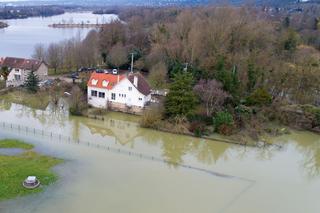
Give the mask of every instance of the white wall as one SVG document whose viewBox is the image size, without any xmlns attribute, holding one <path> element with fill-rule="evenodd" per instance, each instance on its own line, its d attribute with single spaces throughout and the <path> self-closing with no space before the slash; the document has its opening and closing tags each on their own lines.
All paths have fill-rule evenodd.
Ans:
<svg viewBox="0 0 320 213">
<path fill-rule="evenodd" d="M 12 86 L 16 87 L 17 86 L 23 85 L 27 78 L 29 73 L 30 73 L 30 70 L 16 69 L 15 68 L 11 70 L 8 76 L 6 84 L 8 88 L 8 86 Z M 38 76 L 39 80 L 44 80 L 47 78 L 48 72 L 48 68 L 43 62 L 35 73 Z M 15 75 L 20 75 L 20 81 L 16 81 L 15 79 Z"/>
<path fill-rule="evenodd" d="M 118 83 L 113 89 L 109 91 L 109 101 L 112 102 L 120 103 L 135 106 L 144 107 L 146 102 L 146 99 L 144 95 L 140 93 L 128 79 L 124 79 Z M 111 97 L 113 92 L 114 93 L 116 94 L 116 100 L 112 100 Z M 121 94 L 125 95 L 125 97 L 119 96 L 119 94 Z M 129 87 L 133 88 L 132 89 L 130 92 Z M 143 100 L 139 100 L 140 97 Z"/>
<path fill-rule="evenodd" d="M 22 85 L 24 82 L 24 70 L 22 69 L 11 69 L 11 70 L 7 78 L 6 84 L 7 88 L 9 86 L 14 86 L 14 87 Z M 15 75 L 19 75 L 20 77 L 20 81 L 16 81 L 15 79 Z"/>
<path fill-rule="evenodd" d="M 92 87 L 88 87 L 88 104 L 94 107 L 101 108 L 106 108 L 107 106 L 108 101 L 110 102 L 117 103 L 134 106 L 143 107 L 144 107 L 147 102 L 151 101 L 151 93 L 147 96 L 144 95 L 137 90 L 131 82 L 127 79 L 124 79 L 118 83 L 112 90 L 103 89 Z M 94 90 L 98 92 L 105 92 L 105 98 L 99 98 L 99 94 L 98 93 L 96 98 L 91 96 L 91 91 Z M 112 100 L 112 93 L 116 94 L 115 95 L 115 100 Z M 130 92 L 129 87 L 133 88 Z M 141 100 L 138 99 L 140 98 Z"/>
<path fill-rule="evenodd" d="M 103 89 L 92 87 L 88 87 L 88 104 L 94 107 L 99 108 L 105 108 L 107 107 L 108 95 L 108 91 L 107 89 Z M 95 97 L 91 96 L 91 92 L 92 90 L 97 91 L 97 97 Z M 105 98 L 100 98 L 99 96 L 99 92 L 104 92 L 105 94 Z"/>
<path fill-rule="evenodd" d="M 43 80 L 47 79 L 48 73 L 48 68 L 43 62 L 35 73 L 38 77 L 40 79 L 38 80 Z"/>
</svg>

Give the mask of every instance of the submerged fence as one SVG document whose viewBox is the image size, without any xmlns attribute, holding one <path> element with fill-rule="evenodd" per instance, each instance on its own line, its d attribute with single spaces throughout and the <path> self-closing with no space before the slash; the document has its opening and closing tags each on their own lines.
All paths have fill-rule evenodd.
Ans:
<svg viewBox="0 0 320 213">
<path fill-rule="evenodd" d="M 17 132 L 22 134 L 24 133 L 30 136 L 32 135 L 36 137 L 46 137 L 55 142 L 62 142 L 77 145 L 82 145 L 114 153 L 134 157 L 139 159 L 143 159 L 162 163 L 169 164 L 181 167 L 186 169 L 204 173 L 221 178 L 225 178 L 231 180 L 237 180 L 246 182 L 247 186 L 243 188 L 240 192 L 236 193 L 234 197 L 220 210 L 216 211 L 222 213 L 227 211 L 237 200 L 251 188 L 255 185 L 256 181 L 241 177 L 225 174 L 194 166 L 182 163 L 173 162 L 165 159 L 145 154 L 127 150 L 122 148 L 118 148 L 112 147 L 106 144 L 105 145 L 97 144 L 92 142 L 81 140 L 79 139 L 75 140 L 70 137 L 59 134 L 49 131 L 34 128 L 22 125 L 9 123 L 5 122 L 0 122 L 0 129 Z"/>
<path fill-rule="evenodd" d="M 39 137 L 46 137 L 54 141 L 69 143 L 69 144 L 82 145 L 111 152 L 113 153 L 125 155 L 143 159 L 174 165 L 184 168 L 206 173 L 215 176 L 223 178 L 235 179 L 253 183 L 256 181 L 240 177 L 225 174 L 213 171 L 207 169 L 201 168 L 186 164 L 174 162 L 169 160 L 149 155 L 128 150 L 122 148 L 118 148 L 112 147 L 107 144 L 99 144 L 88 141 L 80 140 L 81 139 L 73 140 L 70 136 L 66 136 L 49 131 L 42 130 L 18 124 L 9 123 L 5 122 L 0 122 L 0 128 L 16 132 L 30 134 L 28 135 L 33 135 Z"/>
</svg>

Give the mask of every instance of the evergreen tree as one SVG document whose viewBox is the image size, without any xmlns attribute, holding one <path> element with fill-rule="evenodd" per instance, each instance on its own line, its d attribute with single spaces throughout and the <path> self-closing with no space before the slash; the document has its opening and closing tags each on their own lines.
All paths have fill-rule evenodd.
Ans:
<svg viewBox="0 0 320 213">
<path fill-rule="evenodd" d="M 296 50 L 300 40 L 299 34 L 292 29 L 289 29 L 287 35 L 287 37 L 284 42 L 284 50 L 288 51 L 288 52 L 292 53 Z"/>
<path fill-rule="evenodd" d="M 0 71 L 0 76 L 3 76 L 6 81 L 7 79 L 7 78 L 10 72 L 8 68 L 8 67 L 5 66 L 1 68 Z"/>
<path fill-rule="evenodd" d="M 232 77 L 230 71 L 227 71 L 225 67 L 225 61 L 224 57 L 221 57 L 216 66 L 216 79 L 223 83 L 224 90 L 232 94 Z"/>
<path fill-rule="evenodd" d="M 239 97 L 239 93 L 240 83 L 238 75 L 238 69 L 236 65 L 233 67 L 232 74 L 231 90 L 230 92 L 233 96 L 233 97 L 237 99 Z"/>
<path fill-rule="evenodd" d="M 28 75 L 27 79 L 25 83 L 25 88 L 26 86 L 27 90 L 34 93 L 38 91 L 39 88 L 38 83 L 39 85 L 39 80 L 37 76 L 34 72 L 35 71 L 31 71 Z"/>
<path fill-rule="evenodd" d="M 284 19 L 284 23 L 283 23 L 285 28 L 289 28 L 290 26 L 290 18 L 288 16 Z"/>
<path fill-rule="evenodd" d="M 248 62 L 247 77 L 248 75 L 247 91 L 250 92 L 253 90 L 256 84 L 257 80 L 257 71 L 253 63 L 252 62 Z"/>
<path fill-rule="evenodd" d="M 193 82 L 194 84 L 193 78 L 191 73 L 184 72 L 180 72 L 175 75 L 174 80 L 170 87 L 170 91 L 166 97 L 165 102 L 165 112 L 168 117 L 181 116 L 185 116 L 191 114 L 194 109 L 195 109 L 197 100 L 195 95 L 193 91 Z"/>
</svg>

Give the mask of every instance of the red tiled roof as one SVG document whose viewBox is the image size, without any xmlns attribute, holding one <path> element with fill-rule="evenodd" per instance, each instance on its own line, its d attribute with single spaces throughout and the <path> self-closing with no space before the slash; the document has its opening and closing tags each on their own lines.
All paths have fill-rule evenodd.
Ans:
<svg viewBox="0 0 320 213">
<path fill-rule="evenodd" d="M 130 74 L 128 75 L 128 79 L 134 86 L 134 77 L 136 76 L 138 79 L 138 83 L 137 87 L 136 87 L 138 91 L 144 95 L 148 96 L 151 92 L 151 88 L 148 83 L 143 76 L 139 73 L 134 73 L 136 74 Z"/>
<path fill-rule="evenodd" d="M 99 73 L 93 72 L 88 82 L 87 86 L 99 88 L 111 90 L 115 85 L 126 77 L 126 75 L 116 75 L 104 73 Z"/>
<path fill-rule="evenodd" d="M 149 95 L 151 92 L 151 88 L 148 83 L 142 75 L 138 73 L 128 75 L 124 74 L 115 75 L 107 73 L 99 73 L 93 72 L 87 84 L 88 87 L 92 87 L 110 90 L 114 88 L 114 86 L 122 80 L 126 78 L 132 83 L 132 85 L 136 87 L 139 92 L 143 94 L 144 95 Z M 134 84 L 134 77 L 138 77 L 138 85 L 136 86 Z"/>
<path fill-rule="evenodd" d="M 16 68 L 30 70 L 37 70 L 43 62 L 38 60 L 32 59 L 15 58 L 13 57 L 6 57 L 2 62 L 1 66 L 4 66 L 12 68 Z"/>
</svg>

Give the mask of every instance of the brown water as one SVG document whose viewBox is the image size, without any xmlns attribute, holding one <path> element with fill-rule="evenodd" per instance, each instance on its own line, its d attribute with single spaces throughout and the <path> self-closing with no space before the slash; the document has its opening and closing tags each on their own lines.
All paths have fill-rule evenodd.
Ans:
<svg viewBox="0 0 320 213">
<path fill-rule="evenodd" d="M 55 168 L 60 177 L 59 181 L 47 188 L 43 193 L 15 199 L 0 203 L 0 213 L 67 213 L 71 212 L 84 213 L 90 212 L 135 213 L 210 213 L 214 212 L 237 213 L 302 213 L 320 213 L 320 206 L 318 196 L 320 189 L 320 136 L 307 132 L 297 132 L 272 139 L 276 143 L 284 146 L 280 150 L 275 147 L 261 148 L 252 148 L 175 135 L 139 128 L 137 117 L 115 113 L 109 113 L 104 121 L 69 116 L 65 110 L 48 107 L 46 111 L 36 110 L 23 106 L 9 103 L 0 105 L 0 138 L 19 138 L 36 145 L 36 151 L 66 159 L 65 163 Z M 12 130 L 8 123 L 4 128 L 2 122 L 14 123 Z M 106 149 L 121 149 L 120 153 Z M 139 153 L 147 158 L 127 153 Z M 53 138 L 45 134 L 53 132 Z M 38 129 L 33 134 L 33 128 Z"/>
</svg>

